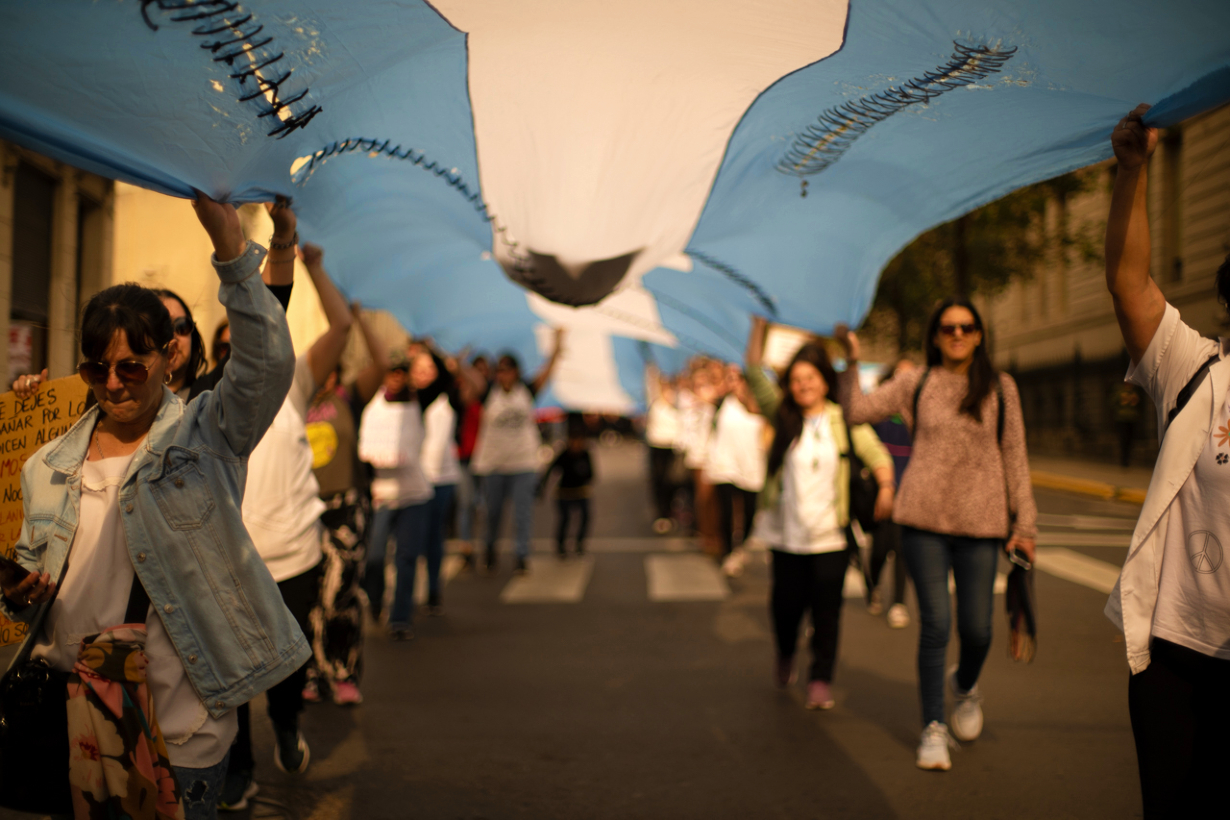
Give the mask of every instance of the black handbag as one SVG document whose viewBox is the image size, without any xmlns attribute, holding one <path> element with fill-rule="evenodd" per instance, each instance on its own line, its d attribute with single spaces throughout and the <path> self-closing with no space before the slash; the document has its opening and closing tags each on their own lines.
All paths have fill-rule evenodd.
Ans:
<svg viewBox="0 0 1230 820">
<path fill-rule="evenodd" d="M 68 774 L 70 755 L 66 706 L 68 673 L 54 670 L 41 659 L 31 659 L 35 635 L 46 615 L 46 610 L 36 620 L 18 656 L 0 682 L 0 807 L 24 812 L 47 814 L 73 814 Z M 124 623 L 144 623 L 148 614 L 149 598 L 134 571 Z"/>
<path fill-rule="evenodd" d="M 876 524 L 875 517 L 875 506 L 879 488 L 875 477 L 855 452 L 849 427 L 847 423 L 848 455 L 850 469 L 849 488 L 849 513 L 851 521 L 857 521 L 863 532 L 869 535 L 873 532 Z"/>
</svg>

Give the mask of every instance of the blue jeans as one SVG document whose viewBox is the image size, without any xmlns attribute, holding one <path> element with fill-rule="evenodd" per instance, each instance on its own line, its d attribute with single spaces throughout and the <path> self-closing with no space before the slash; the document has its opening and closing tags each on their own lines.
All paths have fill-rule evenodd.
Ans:
<svg viewBox="0 0 1230 820">
<path fill-rule="evenodd" d="M 1002 541 L 946 535 L 902 526 L 903 554 L 916 588 L 921 618 L 918 669 L 924 726 L 935 720 L 945 724 L 944 691 L 946 652 L 951 631 L 952 611 L 948 585 L 949 569 L 954 576 L 957 599 L 957 623 L 960 646 L 957 685 L 966 691 L 975 685 L 991 644 L 994 585 Z"/>
<path fill-rule="evenodd" d="M 217 806 L 227 769 L 227 756 L 222 761 L 209 768 L 195 768 L 173 767 L 178 782 L 182 792 L 185 820 L 215 820 L 217 813 Z"/>
<path fill-rule="evenodd" d="M 406 627 L 412 623 L 414 602 L 413 597 L 418 555 L 426 551 L 431 500 L 399 508 L 380 508 L 374 512 L 368 541 L 364 585 L 374 617 L 378 617 L 381 610 L 385 588 L 385 557 L 388 538 L 392 534 L 395 539 L 395 555 L 396 579 L 393 600 L 389 615 L 390 628 Z"/>
<path fill-rule="evenodd" d="M 533 516 L 534 492 L 538 476 L 533 472 L 510 474 L 498 473 L 485 476 L 483 482 L 487 505 L 487 547 L 489 555 L 494 555 L 495 543 L 499 535 L 505 500 L 511 497 L 514 510 L 515 538 L 515 551 L 517 558 L 528 559 Z"/>
<path fill-rule="evenodd" d="M 440 597 L 440 571 L 444 552 L 445 528 L 447 517 L 452 505 L 457 485 L 434 485 L 435 494 L 429 505 L 429 516 L 426 543 L 429 603 L 438 604 Z"/>
<path fill-rule="evenodd" d="M 461 478 L 456 487 L 457 517 L 457 535 L 460 540 L 469 542 L 473 537 L 475 521 L 477 514 L 481 496 L 480 480 L 470 472 L 469 464 L 462 464 L 461 469 Z"/>
</svg>

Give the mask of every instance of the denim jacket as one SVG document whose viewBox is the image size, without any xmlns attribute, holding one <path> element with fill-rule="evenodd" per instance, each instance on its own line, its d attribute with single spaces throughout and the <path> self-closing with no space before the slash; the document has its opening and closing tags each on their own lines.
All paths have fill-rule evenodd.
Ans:
<svg viewBox="0 0 1230 820">
<path fill-rule="evenodd" d="M 131 563 L 175 646 L 192 686 L 215 719 L 289 676 L 310 657 L 310 649 L 244 527 L 240 513 L 249 456 L 277 414 L 291 383 L 295 361 L 284 311 L 258 275 L 265 250 L 251 242 L 239 258 L 223 263 L 213 260 L 221 282 L 219 298 L 227 311 L 232 337 L 232 355 L 219 386 L 185 404 L 164 386 L 162 403 L 144 442 L 135 454 L 118 494 Z M 82 466 L 100 409 L 95 405 L 66 434 L 42 447 L 23 467 L 21 481 L 25 516 L 16 550 L 18 562 L 59 580 L 78 525 Z M 0 608 L 6 616 L 30 624 L 26 642 L 37 640 L 49 603 L 13 611 L 0 595 Z"/>
</svg>

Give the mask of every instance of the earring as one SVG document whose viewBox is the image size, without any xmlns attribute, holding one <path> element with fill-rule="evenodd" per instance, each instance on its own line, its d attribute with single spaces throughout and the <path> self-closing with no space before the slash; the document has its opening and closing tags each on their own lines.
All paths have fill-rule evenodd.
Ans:
<svg viewBox="0 0 1230 820">
<path fill-rule="evenodd" d="M 164 384 L 169 386 L 172 380 L 172 374 L 168 371 L 164 376 Z"/>
</svg>

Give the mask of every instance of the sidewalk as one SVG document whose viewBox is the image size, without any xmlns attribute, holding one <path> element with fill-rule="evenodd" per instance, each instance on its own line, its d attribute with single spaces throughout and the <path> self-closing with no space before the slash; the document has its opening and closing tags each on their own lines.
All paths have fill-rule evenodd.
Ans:
<svg viewBox="0 0 1230 820">
<path fill-rule="evenodd" d="M 1089 495 L 1105 499 L 1114 499 L 1142 505 L 1152 474 L 1152 467 L 1133 467 L 1123 468 L 1116 465 L 1067 459 L 1030 456 L 1030 463 L 1032 482 L 1034 486 Z"/>
</svg>

